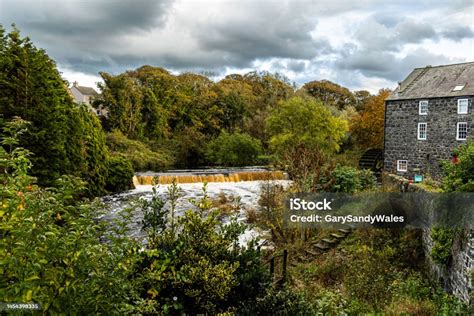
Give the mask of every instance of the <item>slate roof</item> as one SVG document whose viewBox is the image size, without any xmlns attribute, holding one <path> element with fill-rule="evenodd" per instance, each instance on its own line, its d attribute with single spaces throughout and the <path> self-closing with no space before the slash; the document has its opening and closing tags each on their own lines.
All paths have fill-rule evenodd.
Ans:
<svg viewBox="0 0 474 316">
<path fill-rule="evenodd" d="M 77 86 L 74 86 L 81 94 L 86 95 L 93 96 L 97 96 L 98 94 L 93 88 L 89 87 L 80 86 L 76 85 Z"/>
<path fill-rule="evenodd" d="M 386 100 L 418 99 L 423 98 L 452 97 L 474 95 L 474 62 L 435 66 L 427 66 L 423 68 L 415 68 L 399 85 Z M 464 86 L 463 90 L 457 91 L 452 90 L 457 86 Z"/>
</svg>

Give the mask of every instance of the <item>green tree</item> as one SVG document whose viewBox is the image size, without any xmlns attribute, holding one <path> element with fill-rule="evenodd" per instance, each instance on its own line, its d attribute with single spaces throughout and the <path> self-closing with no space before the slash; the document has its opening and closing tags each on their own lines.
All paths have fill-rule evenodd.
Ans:
<svg viewBox="0 0 474 316">
<path fill-rule="evenodd" d="M 107 126 L 111 129 L 118 129 L 127 136 L 133 138 L 138 138 L 143 137 L 143 131 L 142 112 L 144 95 L 140 85 L 136 80 L 125 74 L 114 76 L 102 72 L 100 74 L 105 84 L 99 84 L 102 94 L 95 103 L 106 109 L 108 113 L 107 120 Z"/>
<path fill-rule="evenodd" d="M 21 136 L 18 144 L 32 152 L 31 160 L 33 164 L 32 175 L 38 178 L 39 183 L 43 185 L 53 185 L 60 176 L 68 174 L 77 176 L 88 182 L 88 195 L 103 194 L 106 174 L 107 152 L 104 135 L 97 118 L 87 108 L 75 105 L 67 91 L 67 86 L 61 77 L 54 63 L 43 50 L 36 48 L 28 38 L 22 38 L 18 29 L 14 28 L 10 33 L 6 34 L 4 29 L 0 27 L 0 83 L 2 87 L 0 91 L 0 115 L 6 123 L 17 117 L 32 122 Z"/>
<path fill-rule="evenodd" d="M 332 115 L 330 111 L 320 102 L 313 100 L 300 97 L 294 97 L 286 101 L 280 102 L 278 106 L 273 110 L 267 120 L 267 131 L 271 135 L 270 142 L 270 148 L 281 157 L 291 148 L 300 144 L 305 144 L 306 148 L 319 148 L 327 152 L 333 152 L 338 150 L 342 140 L 348 129 L 346 121 Z"/>
<path fill-rule="evenodd" d="M 208 144 L 206 152 L 206 157 L 211 163 L 228 166 L 241 166 L 253 164 L 257 162 L 257 158 L 262 152 L 262 148 L 260 140 L 252 138 L 251 136 L 245 133 L 237 133 L 229 134 L 224 131 L 215 139 Z"/>
</svg>

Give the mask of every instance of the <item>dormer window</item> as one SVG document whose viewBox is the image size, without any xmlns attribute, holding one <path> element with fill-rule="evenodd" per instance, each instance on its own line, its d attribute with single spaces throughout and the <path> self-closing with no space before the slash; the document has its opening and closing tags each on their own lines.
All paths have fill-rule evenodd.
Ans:
<svg viewBox="0 0 474 316">
<path fill-rule="evenodd" d="M 468 99 L 458 99 L 457 104 L 458 102 L 458 114 L 468 114 Z"/>
<path fill-rule="evenodd" d="M 460 91 L 466 86 L 464 85 L 456 85 L 453 89 L 452 91 Z"/>
<path fill-rule="evenodd" d="M 419 115 L 427 115 L 428 113 L 428 101 L 426 100 L 424 100 L 419 102 Z"/>
</svg>

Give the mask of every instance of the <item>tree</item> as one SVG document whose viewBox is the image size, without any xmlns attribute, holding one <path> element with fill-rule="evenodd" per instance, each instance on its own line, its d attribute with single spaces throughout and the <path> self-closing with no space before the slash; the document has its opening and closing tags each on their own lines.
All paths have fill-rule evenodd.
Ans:
<svg viewBox="0 0 474 316">
<path fill-rule="evenodd" d="M 327 80 L 322 80 L 320 81 L 312 81 L 307 83 L 303 85 L 302 90 L 306 92 L 313 97 L 321 101 L 328 106 L 332 106 L 340 110 L 342 110 L 350 106 L 356 106 L 356 99 L 350 90 L 337 84 Z"/>
<path fill-rule="evenodd" d="M 390 94 L 390 90 L 386 89 L 381 89 L 377 95 L 367 98 L 360 112 L 356 115 L 353 118 L 350 125 L 350 130 L 358 145 L 363 148 L 383 148 L 384 127 L 385 100 Z"/>
<path fill-rule="evenodd" d="M 106 109 L 108 113 L 107 120 L 107 125 L 111 129 L 118 129 L 127 136 L 133 138 L 139 138 L 143 136 L 143 131 L 142 112 L 144 96 L 140 85 L 136 80 L 125 74 L 115 76 L 102 72 L 100 74 L 105 83 L 99 85 L 101 95 L 95 104 L 101 106 Z"/>
<path fill-rule="evenodd" d="M 257 139 L 252 138 L 251 136 L 245 133 L 237 133 L 229 134 L 224 131 L 215 139 L 208 144 L 206 154 L 206 158 L 211 162 L 215 164 L 229 166 L 239 166 L 250 165 L 256 163 L 258 155 L 262 154 L 262 149 L 261 142 Z"/>
<path fill-rule="evenodd" d="M 270 142 L 270 148 L 281 157 L 291 148 L 300 144 L 305 144 L 306 148 L 316 148 L 324 150 L 326 152 L 334 152 L 338 150 L 342 140 L 348 128 L 346 121 L 332 115 L 329 109 L 325 107 L 322 103 L 311 99 L 307 99 L 300 97 L 294 97 L 286 101 L 282 101 L 271 113 L 267 120 L 267 131 L 271 135 Z"/>
<path fill-rule="evenodd" d="M 90 184 L 88 193 L 94 195 L 103 193 L 106 175 L 107 151 L 103 132 L 97 119 L 87 108 L 75 105 L 68 93 L 66 83 L 62 79 L 54 63 L 43 50 L 36 48 L 28 38 L 22 38 L 18 29 L 14 27 L 8 35 L 0 25 L 0 85 L 0 115 L 6 123 L 18 117 L 30 122 L 28 129 L 21 136 L 18 146 L 23 147 L 32 152 L 31 160 L 33 164 L 32 175 L 38 178 L 39 184 L 49 186 L 53 185 L 60 176 L 68 174 L 82 178 Z"/>
</svg>

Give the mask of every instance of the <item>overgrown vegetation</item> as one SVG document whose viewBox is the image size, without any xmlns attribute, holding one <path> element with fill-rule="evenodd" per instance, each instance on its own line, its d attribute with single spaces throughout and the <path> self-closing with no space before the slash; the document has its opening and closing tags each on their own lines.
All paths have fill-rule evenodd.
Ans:
<svg viewBox="0 0 474 316">
<path fill-rule="evenodd" d="M 131 163 L 135 171 L 144 171 L 153 170 L 157 171 L 165 169 L 173 164 L 173 159 L 171 154 L 164 150 L 159 151 L 153 150 L 143 142 L 129 139 L 118 130 L 114 130 L 107 134 L 106 137 L 107 145 L 112 155 L 121 155 L 128 159 Z"/>
</svg>

